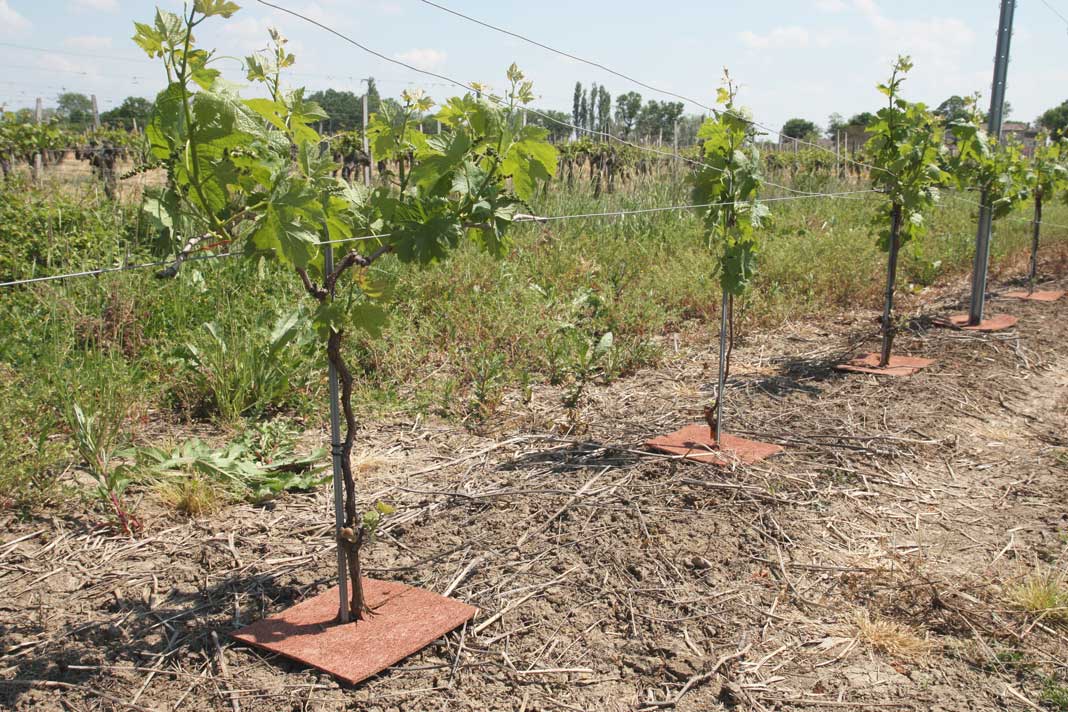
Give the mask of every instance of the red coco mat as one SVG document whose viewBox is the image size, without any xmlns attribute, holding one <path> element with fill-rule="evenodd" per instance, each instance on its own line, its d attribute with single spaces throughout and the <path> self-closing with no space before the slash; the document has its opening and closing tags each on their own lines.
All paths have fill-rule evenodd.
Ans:
<svg viewBox="0 0 1068 712">
<path fill-rule="evenodd" d="M 431 592 L 398 583 L 364 579 L 364 589 L 368 604 L 376 613 L 365 620 L 343 625 L 336 624 L 340 597 L 336 587 L 232 634 L 235 639 L 322 670 L 346 683 L 355 684 L 406 658 L 472 618 L 478 609 Z"/>
<path fill-rule="evenodd" d="M 683 456 L 690 460 L 724 466 L 735 464 L 752 464 L 782 452 L 783 448 L 777 445 L 749 440 L 729 435 L 722 435 L 722 448 L 717 448 L 707 423 L 700 423 L 687 426 L 676 432 L 646 441 L 645 445 L 652 449 L 670 454 Z"/>
<path fill-rule="evenodd" d="M 988 332 L 1002 331 L 1014 327 L 1019 322 L 1017 317 L 1003 314 L 992 316 L 982 320 L 979 324 L 973 326 L 968 324 L 970 317 L 966 314 L 951 315 L 948 319 L 941 319 L 936 321 L 936 325 L 952 328 L 958 328 L 969 331 Z"/>
<path fill-rule="evenodd" d="M 1065 291 L 1061 290 L 1054 290 L 1052 291 L 1035 291 L 1031 294 L 1026 291 L 1017 291 L 1007 292 L 1002 296 L 1009 298 L 1047 302 L 1057 301 L 1065 295 Z"/>
<path fill-rule="evenodd" d="M 900 356 L 891 356 L 888 365 L 884 367 L 879 367 L 880 353 L 870 353 L 857 357 L 846 363 L 835 366 L 836 370 L 852 372 L 901 377 L 911 376 L 920 370 L 934 363 L 934 360 L 916 357 Z"/>
</svg>

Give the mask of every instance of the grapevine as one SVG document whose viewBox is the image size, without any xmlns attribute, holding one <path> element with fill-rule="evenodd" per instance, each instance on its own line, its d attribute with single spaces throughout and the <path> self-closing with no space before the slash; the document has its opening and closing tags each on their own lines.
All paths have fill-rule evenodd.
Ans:
<svg viewBox="0 0 1068 712">
<path fill-rule="evenodd" d="M 246 58 L 248 80 L 264 86 L 267 98 L 243 99 L 219 79 L 215 53 L 195 46 L 194 30 L 212 17 L 230 18 L 240 8 L 227 0 L 196 0 L 183 17 L 157 9 L 153 24 L 136 23 L 135 42 L 151 57 L 162 61 L 169 85 L 156 98 L 154 114 L 146 129 L 152 157 L 168 166 L 168 186 L 145 202 L 145 211 L 169 241 L 171 253 L 187 254 L 190 246 L 206 239 L 252 257 L 276 260 L 294 273 L 317 306 L 310 318 L 339 377 L 345 429 L 340 458 L 344 485 L 344 523 L 336 533 L 352 585 L 348 613 L 358 621 L 369 612 L 362 589 L 360 552 L 390 507 L 381 503 L 361 516 L 350 461 L 358 424 L 352 404 L 353 376 L 343 356 L 344 336 L 354 331 L 378 332 L 386 318 L 383 290 L 368 274 L 368 267 L 389 254 L 406 263 L 427 264 L 443 259 L 466 238 L 496 256 L 505 253 L 509 226 L 540 184 L 555 175 L 557 155 L 542 127 L 521 126 L 520 108 L 534 99 L 532 86 L 514 64 L 508 71 L 509 91 L 505 97 L 477 98 L 471 95 L 448 99 L 435 116 L 444 129 L 440 135 L 428 136 L 421 132 L 417 118 L 434 104 L 420 93 L 404 93 L 403 103 L 376 113 L 367 130 L 377 159 L 397 162 L 398 169 L 370 189 L 337 179 L 333 153 L 313 126 L 327 117 L 317 105 L 306 100 L 304 89 L 286 89 L 282 73 L 296 62 L 281 34 L 271 30 L 272 50 Z M 341 257 L 331 266 L 321 242 L 338 243 Z M 368 234 L 378 239 L 350 239 Z"/>
<path fill-rule="evenodd" d="M 1051 142 L 1039 135 L 1033 157 L 1020 165 L 1021 171 L 1020 181 L 1032 197 L 1034 205 L 1032 243 L 1028 274 L 1028 295 L 1033 294 L 1036 282 L 1038 253 L 1044 201 L 1068 189 L 1068 167 L 1064 164 L 1068 156 L 1068 142 L 1063 138 Z"/>
<path fill-rule="evenodd" d="M 888 253 L 888 263 L 884 313 L 882 319 L 882 344 L 879 367 L 889 366 L 895 331 L 892 315 L 897 263 L 900 248 L 926 231 L 924 211 L 930 209 L 938 199 L 938 187 L 945 182 L 946 176 L 941 166 L 944 152 L 944 130 L 936 116 L 921 103 L 911 103 L 901 98 L 899 89 L 913 65 L 909 57 L 898 57 L 889 81 L 877 87 L 887 98 L 889 103 L 877 113 L 875 121 L 868 126 L 871 137 L 865 146 L 866 153 L 875 170 L 871 172 L 872 187 L 886 197 L 886 202 L 875 215 L 875 227 L 879 236 L 879 247 Z"/>
<path fill-rule="evenodd" d="M 753 277 L 760 246 L 759 230 L 770 211 L 757 199 L 763 183 L 761 156 L 754 142 L 756 130 L 743 111 L 735 109 L 736 86 L 725 71 L 725 85 L 719 90 L 717 100 L 724 108 L 705 121 L 698 132 L 701 149 L 702 167 L 691 175 L 693 203 L 709 206 L 700 210 L 709 247 L 719 251 L 720 286 L 722 290 L 721 347 L 720 377 L 715 403 L 706 409 L 705 415 L 715 440 L 719 444 L 722 432 L 722 411 L 725 381 L 729 374 L 730 355 L 733 347 L 734 298 L 745 293 Z M 728 329 L 731 337 L 729 346 L 725 349 Z"/>
</svg>

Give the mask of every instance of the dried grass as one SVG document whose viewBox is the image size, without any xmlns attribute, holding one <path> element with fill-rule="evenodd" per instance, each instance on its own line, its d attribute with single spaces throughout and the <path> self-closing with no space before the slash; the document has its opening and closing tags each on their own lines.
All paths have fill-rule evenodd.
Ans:
<svg viewBox="0 0 1068 712">
<path fill-rule="evenodd" d="M 1021 583 L 1009 590 L 1009 599 L 1014 606 L 1028 613 L 1042 616 L 1045 621 L 1062 625 L 1068 623 L 1068 587 L 1063 573 L 1058 574 L 1048 571 L 1036 570 Z"/>
<path fill-rule="evenodd" d="M 938 648 L 937 644 L 912 627 L 885 618 L 877 617 L 873 619 L 866 610 L 855 616 L 854 620 L 860 639 L 868 643 L 875 651 L 897 658 L 915 661 L 927 657 Z"/>
<path fill-rule="evenodd" d="M 176 477 L 161 485 L 158 490 L 161 501 L 183 514 L 194 517 L 210 514 L 218 509 L 225 500 L 217 486 L 208 480 L 195 476 Z"/>
</svg>

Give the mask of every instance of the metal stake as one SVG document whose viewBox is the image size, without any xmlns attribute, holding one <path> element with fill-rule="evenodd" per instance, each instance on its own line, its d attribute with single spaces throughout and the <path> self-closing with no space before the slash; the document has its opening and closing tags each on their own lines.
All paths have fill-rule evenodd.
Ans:
<svg viewBox="0 0 1068 712">
<path fill-rule="evenodd" d="M 371 158 L 367 128 L 369 119 L 368 112 L 368 95 L 371 84 L 369 79 L 365 79 L 360 81 L 367 84 L 367 91 L 364 92 L 362 100 L 362 125 L 363 129 L 362 134 L 363 151 L 368 160 L 368 164 L 364 170 L 364 181 L 365 185 L 371 185 Z"/>
<path fill-rule="evenodd" d="M 342 624 L 350 622 L 350 612 L 348 602 L 348 585 L 346 559 L 340 543 L 340 536 L 344 523 L 342 481 L 342 467 L 343 445 L 340 432 L 340 410 L 338 376 L 334 364 L 329 361 L 328 370 L 331 426 L 331 446 L 333 473 L 333 485 L 335 520 L 335 540 L 337 544 L 339 594 L 340 599 L 339 619 Z M 324 246 L 324 275 L 333 271 L 333 257 L 332 246 L 328 244 Z M 328 233 L 325 241 L 330 240 Z"/>
<path fill-rule="evenodd" d="M 724 395 L 726 376 L 726 356 L 728 321 L 728 294 L 727 289 L 723 288 L 722 293 L 721 316 L 719 347 L 719 365 L 716 408 L 716 416 L 715 439 L 717 447 L 721 444 Z"/>
<path fill-rule="evenodd" d="M 988 125 L 988 134 L 1000 142 L 1013 21 L 1016 0 L 1001 0 L 1001 6 Z M 981 194 L 980 207 L 972 281 L 972 290 L 969 313 L 969 325 L 974 326 L 979 324 L 983 318 L 992 226 L 992 215 L 988 203 L 989 197 L 985 189 Z"/>
</svg>

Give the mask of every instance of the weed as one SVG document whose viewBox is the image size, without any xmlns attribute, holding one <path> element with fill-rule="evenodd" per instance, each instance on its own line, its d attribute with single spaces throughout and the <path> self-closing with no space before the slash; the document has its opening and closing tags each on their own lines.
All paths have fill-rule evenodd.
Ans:
<svg viewBox="0 0 1068 712">
<path fill-rule="evenodd" d="M 241 416 L 260 416 L 273 406 L 281 406 L 292 396 L 294 387 L 301 385 L 309 380 L 314 360 L 308 349 L 312 337 L 297 311 L 278 319 L 271 329 L 248 324 L 209 322 L 203 325 L 203 336 L 186 342 L 179 350 L 176 360 L 183 370 L 188 392 L 183 396 L 185 401 L 199 404 L 194 410 L 214 412 L 228 422 L 236 422 Z"/>
<path fill-rule="evenodd" d="M 1040 698 L 1041 702 L 1057 712 L 1068 712 L 1068 687 L 1052 677 L 1046 680 Z"/>
<path fill-rule="evenodd" d="M 131 480 L 129 467 L 116 459 L 131 453 L 118 449 L 125 444 L 122 414 L 111 413 L 112 417 L 95 413 L 86 414 L 76 402 L 70 417 L 70 424 L 78 452 L 87 466 L 87 470 L 97 482 L 96 497 L 110 505 L 115 522 L 120 530 L 129 535 L 142 530 L 142 524 L 125 505 L 123 495 Z"/>
<path fill-rule="evenodd" d="M 699 222 L 688 210 L 607 219 L 516 225 L 511 259 L 500 263 L 467 246 L 427 270 L 409 270 L 392 257 L 376 263 L 375 274 L 391 284 L 395 309 L 381 337 L 359 337 L 361 355 L 357 399 L 363 415 L 421 408 L 449 418 L 470 418 L 469 404 L 498 400 L 514 385 L 526 396 L 541 382 L 571 386 L 573 368 L 593 342 L 610 331 L 614 342 L 595 379 L 608 379 L 657 362 L 661 335 L 718 317 L 716 258 L 698 240 Z M 114 403 L 154 412 L 176 405 L 184 412 L 239 424 L 241 418 L 306 412 L 323 404 L 323 379 L 315 375 L 316 355 L 303 348 L 304 333 L 284 347 L 277 371 L 256 374 L 257 354 L 269 348 L 278 304 L 294 302 L 298 286 L 277 278 L 278 266 L 235 259 L 189 263 L 175 282 L 163 285 L 136 272 L 4 292 L 0 306 L 0 402 L 0 505 L 27 511 L 62 500 L 59 478 L 75 449 L 68 433 L 69 401 L 77 400 L 86 412 L 103 413 Z M 885 260 L 871 238 L 869 225 L 879 197 L 774 203 L 773 220 L 739 333 L 786 319 L 803 320 L 837 308 L 877 307 Z M 77 268 L 151 259 L 147 240 L 139 241 L 128 209 L 75 186 L 37 188 L 9 180 L 0 190 L 0 271 L 16 278 Z M 929 232 L 911 243 L 917 250 L 904 257 L 907 279 L 918 284 L 952 278 L 971 269 L 975 219 L 969 206 L 947 200 L 928 217 Z M 568 190 L 556 185 L 534 200 L 533 213 L 559 215 L 636 209 L 689 202 L 679 183 L 655 177 L 637 179 L 597 199 L 585 180 Z M 1030 250 L 1029 224 L 1000 220 L 992 247 L 992 265 Z M 1059 201 L 1046 209 L 1049 223 L 1068 223 L 1068 206 Z M 1063 255 L 1068 233 L 1050 231 L 1050 256 Z M 477 358 L 457 359 L 457 353 L 503 358 L 498 374 Z M 565 322 L 577 328 L 575 338 L 558 328 Z M 852 183 L 831 183 L 828 190 L 851 189 Z M 1057 465 L 1068 463 L 1068 451 L 1060 451 Z M 214 322 L 218 339 L 203 326 Z"/>
<path fill-rule="evenodd" d="M 490 354 L 480 350 L 473 359 L 472 388 L 472 398 L 468 406 L 468 415 L 478 423 L 482 423 L 493 415 L 500 403 L 503 393 L 503 386 L 505 374 L 504 369 L 505 360 L 503 355 L 499 353 Z"/>
<path fill-rule="evenodd" d="M 1068 624 L 1068 587 L 1063 573 L 1056 575 L 1048 571 L 1036 571 L 1030 575 L 1021 583 L 1009 590 L 1009 598 L 1013 605 L 1026 613 L 1041 616 L 1044 621 L 1059 625 Z"/>
<path fill-rule="evenodd" d="M 871 618 L 866 610 L 855 616 L 854 621 L 860 638 L 866 642 L 875 650 L 897 658 L 912 660 L 925 658 L 936 648 L 935 644 L 926 637 L 921 637 L 917 631 L 911 627 L 885 618 Z"/>
<path fill-rule="evenodd" d="M 563 404 L 573 419 L 576 416 L 584 393 L 588 385 L 601 369 L 602 364 L 608 357 L 613 350 L 614 338 L 612 332 L 607 332 L 594 342 L 587 344 L 585 349 L 581 350 L 571 366 L 572 383 L 565 389 L 562 399 Z"/>
<path fill-rule="evenodd" d="M 306 456 L 296 456 L 292 435 L 280 436 L 280 431 L 252 430 L 223 448 L 216 449 L 198 439 L 189 440 L 172 449 L 144 448 L 139 451 L 140 462 L 155 477 L 165 482 L 181 479 L 203 478 L 221 491 L 225 491 L 235 498 L 262 501 L 285 491 L 311 489 L 325 481 L 319 467 L 327 452 L 321 448 Z"/>
<path fill-rule="evenodd" d="M 161 484 L 158 491 L 162 501 L 172 507 L 177 511 L 191 517 L 195 517 L 211 513 L 219 507 L 224 499 L 219 487 L 202 475 L 194 474 L 190 475 L 176 475 Z"/>
</svg>

